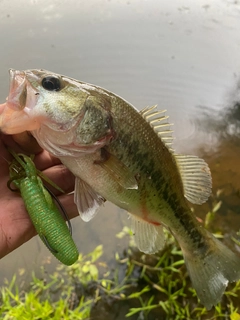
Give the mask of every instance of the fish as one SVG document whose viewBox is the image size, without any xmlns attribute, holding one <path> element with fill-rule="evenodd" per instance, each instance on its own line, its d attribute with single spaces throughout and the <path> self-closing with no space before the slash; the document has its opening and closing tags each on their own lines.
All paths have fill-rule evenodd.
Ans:
<svg viewBox="0 0 240 320">
<path fill-rule="evenodd" d="M 206 162 L 196 156 L 176 154 L 172 146 L 173 139 L 167 116 L 155 106 L 147 107 L 140 111 L 119 96 L 103 88 L 46 70 L 34 69 L 21 71 L 10 69 L 10 86 L 8 98 L 0 107 L 0 130 L 6 134 L 17 134 L 29 130 L 41 147 L 60 159 L 63 164 L 76 176 L 74 199 L 82 219 L 87 222 L 94 217 L 106 200 L 129 212 L 136 245 L 143 252 L 150 254 L 160 251 L 165 243 L 164 228 L 174 235 L 180 246 L 191 281 L 202 304 L 209 310 L 220 301 L 228 283 L 240 280 L 240 257 L 217 239 L 198 222 L 191 210 L 190 202 L 199 205 L 205 202 L 211 193 L 212 184 L 211 173 Z"/>
</svg>

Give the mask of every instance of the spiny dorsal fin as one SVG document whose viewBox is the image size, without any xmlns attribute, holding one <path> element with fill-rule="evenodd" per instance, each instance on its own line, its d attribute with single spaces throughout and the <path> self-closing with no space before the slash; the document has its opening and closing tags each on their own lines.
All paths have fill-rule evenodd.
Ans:
<svg viewBox="0 0 240 320">
<path fill-rule="evenodd" d="M 196 156 L 174 155 L 181 175 L 184 188 L 185 197 L 192 203 L 197 204 L 202 204 L 207 200 L 211 193 L 212 186 L 212 182 L 210 170 L 207 164 L 204 160 L 199 158 Z"/>
<path fill-rule="evenodd" d="M 147 121 L 154 130 L 169 149 L 172 150 L 171 148 L 173 140 L 172 134 L 174 132 L 170 129 L 172 125 L 168 121 L 169 116 L 165 116 L 166 109 L 161 111 L 156 110 L 157 106 L 157 105 L 151 107 L 147 107 L 143 109 L 139 112 L 142 117 Z"/>
</svg>

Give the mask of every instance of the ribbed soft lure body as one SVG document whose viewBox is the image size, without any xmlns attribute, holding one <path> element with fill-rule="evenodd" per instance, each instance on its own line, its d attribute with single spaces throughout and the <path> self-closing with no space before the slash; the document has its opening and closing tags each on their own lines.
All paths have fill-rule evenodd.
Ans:
<svg viewBox="0 0 240 320">
<path fill-rule="evenodd" d="M 19 189 L 28 213 L 35 228 L 41 239 L 51 252 L 58 260 L 66 265 L 72 265 L 78 258 L 78 251 L 63 217 L 48 191 L 44 187 L 41 179 L 39 178 L 37 170 L 31 158 L 23 154 L 18 155 L 11 150 L 10 152 L 14 157 L 14 159 L 10 165 L 9 169 L 10 175 L 10 181 Z"/>
</svg>

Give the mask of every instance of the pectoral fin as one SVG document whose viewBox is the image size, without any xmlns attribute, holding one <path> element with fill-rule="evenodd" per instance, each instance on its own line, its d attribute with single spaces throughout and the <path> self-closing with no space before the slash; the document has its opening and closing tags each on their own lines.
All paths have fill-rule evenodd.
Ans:
<svg viewBox="0 0 240 320">
<path fill-rule="evenodd" d="M 80 215 L 83 221 L 87 222 L 89 221 L 96 215 L 99 208 L 105 201 L 105 199 L 97 193 L 85 182 L 79 178 L 75 178 L 75 184 L 74 201 L 77 206 Z"/>
<path fill-rule="evenodd" d="M 134 174 L 132 173 L 126 165 L 114 156 L 107 151 L 106 149 L 102 148 L 101 151 L 101 155 L 102 159 L 98 161 L 94 161 L 96 165 L 100 165 L 111 177 L 114 180 L 125 189 L 138 189 L 138 184 Z"/>
<path fill-rule="evenodd" d="M 198 156 L 194 156 L 174 155 L 183 181 L 185 197 L 191 202 L 195 204 L 202 204 L 207 200 L 211 193 L 212 183 L 210 170 L 207 164 L 204 160 L 197 157 Z"/>
</svg>

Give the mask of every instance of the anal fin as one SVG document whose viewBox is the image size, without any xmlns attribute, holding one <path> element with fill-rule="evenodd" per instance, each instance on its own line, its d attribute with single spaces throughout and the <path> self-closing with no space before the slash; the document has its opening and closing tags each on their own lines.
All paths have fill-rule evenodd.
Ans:
<svg viewBox="0 0 240 320">
<path fill-rule="evenodd" d="M 148 254 L 152 254 L 157 252 L 163 248 L 165 244 L 165 237 L 162 224 L 157 226 L 140 219 L 133 215 L 130 215 L 131 219 L 132 229 L 134 236 L 135 242 L 139 250 L 143 252 Z"/>
</svg>

